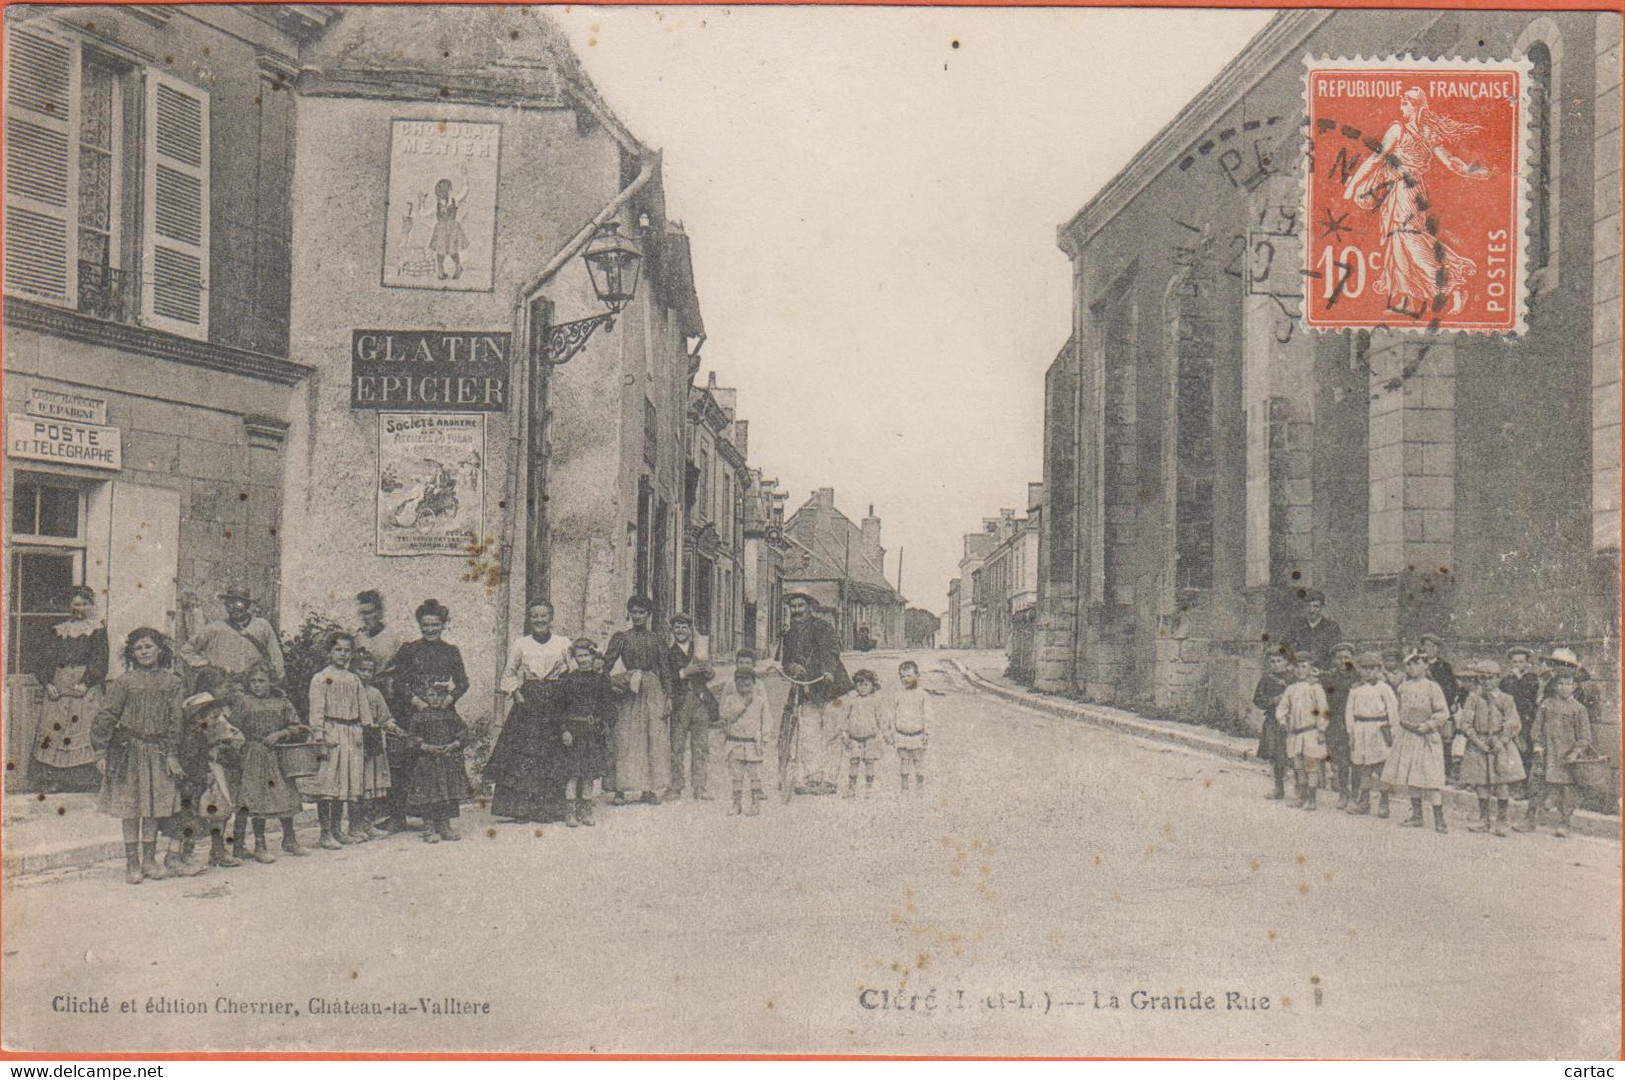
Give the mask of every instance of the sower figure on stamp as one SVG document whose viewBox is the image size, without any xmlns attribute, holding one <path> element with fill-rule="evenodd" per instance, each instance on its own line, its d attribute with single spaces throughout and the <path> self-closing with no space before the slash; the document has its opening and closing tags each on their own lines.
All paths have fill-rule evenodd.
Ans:
<svg viewBox="0 0 1625 1080">
<path fill-rule="evenodd" d="M 1459 313 L 1467 301 L 1467 280 L 1476 273 L 1476 263 L 1453 250 L 1423 226 L 1433 209 L 1425 178 L 1435 160 L 1462 178 L 1486 180 L 1490 171 L 1480 162 L 1469 163 L 1450 151 L 1467 135 L 1480 130 L 1477 125 L 1450 119 L 1433 110 L 1424 92 L 1413 87 L 1400 96 L 1401 119 L 1391 124 L 1383 136 L 1379 152 L 1369 154 L 1345 184 L 1344 197 L 1365 210 L 1374 210 L 1381 216 L 1385 255 L 1374 287 L 1390 297 L 1407 301 L 1407 310 L 1438 311 L 1435 299 L 1449 298 L 1451 314 Z"/>
<path fill-rule="evenodd" d="M 792 683 L 781 726 L 780 744 L 781 792 L 787 799 L 792 790 L 799 794 L 835 794 L 843 741 L 839 718 L 830 705 L 852 689 L 852 683 L 840 659 L 839 640 L 833 625 L 813 614 L 814 598 L 808 593 L 794 592 L 785 597 L 791 618 L 780 644 L 782 669 Z M 796 762 L 795 776 L 787 775 L 792 758 Z"/>
</svg>

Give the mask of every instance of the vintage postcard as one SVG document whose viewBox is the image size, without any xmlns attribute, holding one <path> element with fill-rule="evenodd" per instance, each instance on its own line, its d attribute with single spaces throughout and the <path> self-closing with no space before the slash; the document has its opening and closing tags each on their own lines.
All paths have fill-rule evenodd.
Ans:
<svg viewBox="0 0 1625 1080">
<path fill-rule="evenodd" d="M 4 11 L 4 794 L 0 804 L 0 1041 L 9 1053 L 721 1054 L 1590 1060 L 1621 1052 L 1621 20 L 1616 12 L 1467 10 L 9 4 Z"/>
</svg>

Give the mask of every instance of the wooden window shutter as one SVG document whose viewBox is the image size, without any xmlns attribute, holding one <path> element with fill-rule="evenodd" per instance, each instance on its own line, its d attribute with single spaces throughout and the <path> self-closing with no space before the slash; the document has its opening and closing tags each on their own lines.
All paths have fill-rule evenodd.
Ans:
<svg viewBox="0 0 1625 1080">
<path fill-rule="evenodd" d="M 80 73 L 78 42 L 31 27 L 12 29 L 7 41 L 5 93 L 5 128 L 4 287 L 7 292 L 68 306 L 77 306 L 76 226 L 78 209 L 76 136 Z"/>
<path fill-rule="evenodd" d="M 208 337 L 210 226 L 209 185 L 209 100 L 206 92 L 150 69 L 147 74 L 144 176 L 142 314 L 144 323 L 191 338 Z"/>
</svg>

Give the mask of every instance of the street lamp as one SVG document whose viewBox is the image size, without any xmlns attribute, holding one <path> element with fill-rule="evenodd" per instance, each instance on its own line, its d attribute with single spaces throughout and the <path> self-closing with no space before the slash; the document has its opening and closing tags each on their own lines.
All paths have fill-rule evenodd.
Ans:
<svg viewBox="0 0 1625 1080">
<path fill-rule="evenodd" d="M 597 298 L 609 308 L 607 312 L 584 319 L 552 325 L 548 328 L 546 341 L 540 359 L 550 366 L 562 365 L 583 348 L 595 330 L 602 326 L 607 332 L 612 331 L 615 319 L 635 295 L 643 254 L 636 240 L 620 233 L 618 223 L 601 224 L 582 254 Z"/>
</svg>

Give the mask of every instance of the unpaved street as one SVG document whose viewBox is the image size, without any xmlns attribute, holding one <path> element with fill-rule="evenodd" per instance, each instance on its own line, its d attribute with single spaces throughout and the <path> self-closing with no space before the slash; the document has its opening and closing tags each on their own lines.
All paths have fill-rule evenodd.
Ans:
<svg viewBox="0 0 1625 1080">
<path fill-rule="evenodd" d="M 900 800 L 892 758 L 886 758 L 875 799 L 803 798 L 754 818 L 730 818 L 720 801 L 600 810 L 597 828 L 494 826 L 477 807 L 464 811 L 464 842 L 430 848 L 407 836 L 307 858 L 128 888 L 120 864 L 16 885 L 5 908 L 4 1011 L 6 1045 L 18 1049 L 366 1049 L 389 1050 L 969 1052 L 1021 1054 L 1506 1057 L 1611 1057 L 1619 1051 L 1619 844 L 1602 840 L 1471 836 L 1457 818 L 1448 837 L 1330 811 L 1307 814 L 1264 801 L 1261 777 L 1247 767 L 1038 715 L 975 693 L 935 654 L 922 654 L 937 711 L 927 798 Z M 112 1015 L 53 1012 L 53 995 L 108 1000 Z M 284 1003 L 298 1014 L 248 1022 L 227 1003 Z M 312 998 L 403 1011 L 313 1016 Z M 426 1014 L 419 999 L 488 1003 L 488 1012 Z M 154 998 L 204 1003 L 204 1014 L 146 1013 Z M 1165 1012 L 1163 998 L 1211 996 L 1214 1009 Z M 896 656 L 864 659 L 891 678 Z"/>
</svg>

